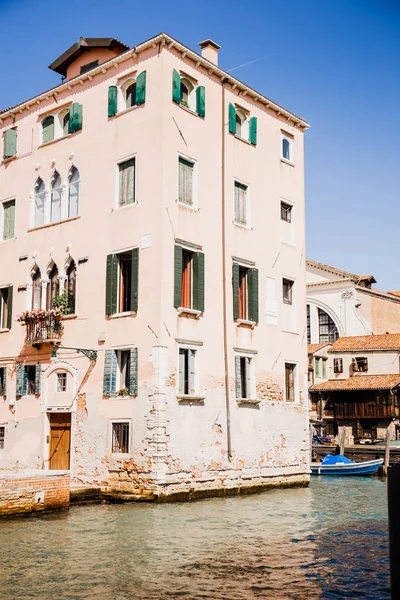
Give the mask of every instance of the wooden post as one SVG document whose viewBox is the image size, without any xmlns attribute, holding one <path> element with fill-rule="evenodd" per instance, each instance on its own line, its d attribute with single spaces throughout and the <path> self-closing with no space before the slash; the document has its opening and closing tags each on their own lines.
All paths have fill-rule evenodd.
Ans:
<svg viewBox="0 0 400 600">
<path fill-rule="evenodd" d="M 389 530 L 390 574 L 391 572 L 391 596 L 393 600 L 400 597 L 400 571 L 399 567 L 400 563 L 400 512 L 398 509 L 398 503 L 400 496 L 400 464 L 396 464 L 388 468 L 388 508 Z"/>
<path fill-rule="evenodd" d="M 310 462 L 314 461 L 313 460 L 313 441 L 314 431 L 314 427 L 310 422 L 309 427 L 309 434 L 310 452 Z"/>
<path fill-rule="evenodd" d="M 385 446 L 385 455 L 383 467 L 382 471 L 384 476 L 387 476 L 388 472 L 388 468 L 390 463 L 390 449 L 391 433 L 389 428 L 388 427 L 386 431 Z"/>
<path fill-rule="evenodd" d="M 342 427 L 340 434 L 339 442 L 340 448 L 340 454 L 343 455 L 344 455 L 345 447 L 345 427 Z"/>
</svg>

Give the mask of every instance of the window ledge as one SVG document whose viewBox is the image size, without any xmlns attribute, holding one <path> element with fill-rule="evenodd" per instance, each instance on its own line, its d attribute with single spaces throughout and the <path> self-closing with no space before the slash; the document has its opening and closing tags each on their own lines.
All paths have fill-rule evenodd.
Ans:
<svg viewBox="0 0 400 600">
<path fill-rule="evenodd" d="M 64 315 L 62 318 L 62 320 L 73 320 L 78 318 L 78 315 L 75 313 L 73 314 Z"/>
<path fill-rule="evenodd" d="M 193 204 L 182 202 L 177 199 L 176 201 L 178 205 L 191 210 L 195 212 L 199 212 L 199 211 L 198 207 Z"/>
<path fill-rule="evenodd" d="M 295 330 L 288 329 L 282 328 L 282 331 L 286 333 L 289 333 L 295 335 L 299 335 L 299 332 Z"/>
<path fill-rule="evenodd" d="M 183 315 L 181 314 L 186 314 L 193 315 L 198 319 L 202 313 L 202 311 L 184 307 L 178 307 L 177 310 L 179 316 Z"/>
<path fill-rule="evenodd" d="M 254 229 L 248 225 L 236 222 L 237 221 L 233 221 L 233 224 L 237 227 L 239 227 L 246 230 L 251 231 Z"/>
<path fill-rule="evenodd" d="M 293 167 L 296 165 L 293 162 L 282 157 L 281 158 L 281 162 Z"/>
<path fill-rule="evenodd" d="M 139 203 L 136 201 L 129 203 L 119 206 L 119 205 L 113 208 L 112 211 L 113 212 L 114 212 L 130 208 L 137 205 Z"/>
<path fill-rule="evenodd" d="M 234 137 L 239 140 L 249 145 L 252 145 L 250 141 L 242 137 L 237 134 L 234 134 Z"/>
<path fill-rule="evenodd" d="M 237 319 L 236 322 L 238 326 L 242 326 L 249 327 L 253 330 L 257 323 L 254 321 L 247 320 L 243 319 Z"/>
<path fill-rule="evenodd" d="M 132 316 L 134 316 L 137 314 L 136 311 L 124 311 L 126 312 L 117 313 L 110 315 L 107 316 L 111 319 L 114 319 Z"/>
<path fill-rule="evenodd" d="M 143 105 L 137 105 L 137 104 L 135 105 L 124 109 L 116 113 L 116 114 L 107 118 L 110 120 L 112 120 L 127 113 L 134 111 L 134 110 L 139 108 L 139 107 Z"/>
<path fill-rule="evenodd" d="M 194 402 L 199 403 L 203 403 L 205 399 L 205 396 L 195 395 L 189 395 L 183 394 L 185 395 L 177 395 L 177 398 L 179 402 L 190 402 L 190 403 Z"/>
<path fill-rule="evenodd" d="M 8 328 L 0 328 L 0 333 L 5 333 L 11 330 Z"/>
<path fill-rule="evenodd" d="M 186 106 L 180 103 L 178 106 L 190 114 L 191 114 L 197 117 L 203 118 L 205 117 L 200 117 L 197 112 Z"/>
<path fill-rule="evenodd" d="M 252 398 L 237 398 L 236 400 L 238 405 L 247 404 L 258 406 L 261 402 L 261 400 Z"/>
<path fill-rule="evenodd" d="M 79 214 L 78 216 L 72 217 L 67 218 L 60 221 L 50 223 L 46 223 L 46 224 L 34 227 L 28 229 L 28 232 L 31 232 L 39 230 L 56 226 L 62 224 L 71 222 L 81 218 Z"/>
<path fill-rule="evenodd" d="M 70 138 L 76 134 L 81 133 L 82 129 L 75 132 L 61 136 L 59 137 L 44 143 L 39 144 L 37 148 L 39 148 L 38 149 L 47 147 L 56 143 L 62 140 Z"/>
<path fill-rule="evenodd" d="M 17 240 L 16 239 L 15 235 L 14 237 L 5 239 L 0 239 L 0 243 L 4 243 L 13 241 Z"/>
<path fill-rule="evenodd" d="M 13 155 L 15 156 L 4 158 L 2 159 L 1 163 L 3 164 L 7 164 L 18 158 L 18 155 Z"/>
</svg>

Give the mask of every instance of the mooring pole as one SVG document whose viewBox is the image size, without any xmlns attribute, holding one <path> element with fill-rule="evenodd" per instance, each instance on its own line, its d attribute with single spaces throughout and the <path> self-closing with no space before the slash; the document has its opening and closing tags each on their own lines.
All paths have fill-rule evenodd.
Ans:
<svg viewBox="0 0 400 600">
<path fill-rule="evenodd" d="M 389 533 L 390 570 L 391 580 L 391 596 L 393 600 L 400 598 L 400 512 L 399 508 L 400 488 L 400 463 L 388 467 L 388 511 Z"/>
<path fill-rule="evenodd" d="M 383 467 L 383 476 L 387 476 L 388 472 L 388 468 L 390 463 L 390 450 L 391 432 L 389 428 L 388 427 L 386 431 L 385 446 L 385 455 Z"/>
<path fill-rule="evenodd" d="M 340 443 L 340 454 L 343 455 L 344 455 L 345 447 L 345 427 L 342 427 L 340 434 L 339 445 Z"/>
</svg>

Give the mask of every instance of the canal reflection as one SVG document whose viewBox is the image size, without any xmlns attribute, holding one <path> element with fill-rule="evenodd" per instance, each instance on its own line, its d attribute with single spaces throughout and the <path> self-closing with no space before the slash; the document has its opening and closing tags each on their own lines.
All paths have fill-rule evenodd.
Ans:
<svg viewBox="0 0 400 600">
<path fill-rule="evenodd" d="M 271 491 L 260 495 L 225 499 L 213 499 L 187 504 L 153 505 L 143 504 L 107 505 L 72 508 L 67 512 L 0 521 L 0 598 L 159 600 L 168 598 L 247 600 L 254 598 L 289 599 L 316 599 L 363 598 L 384 600 L 390 598 L 385 483 L 378 479 L 315 478 L 309 489 Z"/>
</svg>

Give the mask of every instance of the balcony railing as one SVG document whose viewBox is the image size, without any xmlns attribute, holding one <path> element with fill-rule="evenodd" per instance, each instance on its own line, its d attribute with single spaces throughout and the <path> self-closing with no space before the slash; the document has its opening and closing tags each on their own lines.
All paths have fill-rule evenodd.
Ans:
<svg viewBox="0 0 400 600">
<path fill-rule="evenodd" d="M 61 319 L 53 315 L 49 315 L 42 319 L 25 320 L 26 330 L 26 341 L 31 344 L 35 344 L 47 342 L 53 342 L 58 341 L 61 339 L 63 331 L 63 325 Z"/>
<path fill-rule="evenodd" d="M 390 405 L 382 405 L 371 403 L 363 403 L 335 403 L 333 412 L 336 419 L 349 418 L 400 418 L 400 406 Z M 325 409 L 324 416 L 331 416 L 332 412 Z"/>
</svg>

